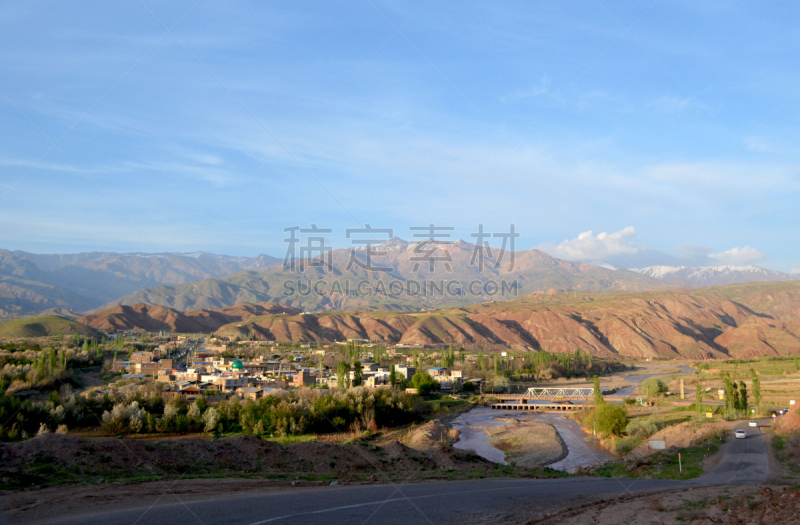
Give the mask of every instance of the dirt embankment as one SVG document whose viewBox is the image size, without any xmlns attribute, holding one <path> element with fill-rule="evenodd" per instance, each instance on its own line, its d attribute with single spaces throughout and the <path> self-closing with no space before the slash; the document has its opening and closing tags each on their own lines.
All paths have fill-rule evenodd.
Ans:
<svg viewBox="0 0 800 525">
<path fill-rule="evenodd" d="M 485 433 L 490 437 L 491 444 L 496 448 L 504 452 L 507 461 L 525 467 L 545 466 L 561 460 L 567 456 L 568 452 L 567 446 L 553 425 L 537 421 L 508 418 L 496 418 L 506 422 L 508 426 L 496 426 L 485 429 Z"/>
<path fill-rule="evenodd" d="M 734 525 L 759 524 L 800 524 L 800 490 L 796 489 L 766 487 L 757 491 L 750 487 L 728 486 L 724 488 L 716 487 L 666 491 L 662 493 L 616 499 L 564 510 L 548 518 L 529 523 L 572 525 L 581 525 L 588 523 L 599 525 L 617 525 L 621 523 L 678 523 L 707 524 L 722 523 Z"/>
<path fill-rule="evenodd" d="M 459 439 L 459 431 L 451 428 L 441 420 L 437 419 L 429 422 L 412 431 L 403 439 L 403 443 L 416 450 L 423 451 L 427 451 L 436 450 L 442 447 L 449 447 Z"/>
<path fill-rule="evenodd" d="M 335 479 L 343 481 L 360 481 L 389 482 L 391 476 L 418 477 L 426 472 L 494 467 L 490 463 L 472 454 L 443 447 L 421 452 L 396 442 L 380 447 L 362 444 L 335 445 L 326 443 L 310 442 L 281 445 L 252 436 L 237 436 L 220 439 L 187 438 L 153 441 L 130 439 L 96 438 L 88 439 L 70 435 L 46 434 L 23 442 L 0 444 L 0 487 L 11 489 L 46 483 L 79 481 L 92 482 L 137 478 L 216 475 L 263 475 L 291 479 Z"/>
<path fill-rule="evenodd" d="M 712 424 L 697 424 L 687 421 L 676 425 L 665 427 L 651 436 L 624 457 L 627 460 L 635 460 L 652 454 L 658 451 L 649 448 L 648 442 L 654 440 L 663 440 L 667 449 L 672 448 L 682 448 L 694 446 L 705 441 L 710 436 L 719 432 L 720 426 Z"/>
</svg>

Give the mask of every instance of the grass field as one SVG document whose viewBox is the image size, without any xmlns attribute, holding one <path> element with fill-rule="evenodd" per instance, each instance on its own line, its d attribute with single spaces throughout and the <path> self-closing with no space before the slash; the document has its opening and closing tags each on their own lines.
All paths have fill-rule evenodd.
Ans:
<svg viewBox="0 0 800 525">
<path fill-rule="evenodd" d="M 0 337 L 9 338 L 56 336 L 62 334 L 66 336 L 76 334 L 88 336 L 92 336 L 96 334 L 96 330 L 83 324 L 57 316 L 49 316 L 45 317 L 37 317 L 17 319 L 0 323 Z"/>
</svg>

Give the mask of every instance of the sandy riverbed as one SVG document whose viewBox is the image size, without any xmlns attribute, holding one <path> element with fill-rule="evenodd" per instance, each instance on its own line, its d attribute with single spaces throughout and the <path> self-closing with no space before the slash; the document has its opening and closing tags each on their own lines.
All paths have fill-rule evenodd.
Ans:
<svg viewBox="0 0 800 525">
<path fill-rule="evenodd" d="M 530 466 L 549 466 L 554 469 L 572 472 L 579 468 L 584 468 L 612 459 L 608 453 L 594 446 L 591 437 L 587 437 L 576 423 L 557 414 L 541 414 L 523 413 L 509 417 L 507 413 L 502 414 L 487 408 L 476 408 L 460 416 L 453 423 L 453 427 L 460 431 L 460 437 L 453 447 L 464 450 L 473 450 L 477 454 L 496 463 L 507 464 L 512 461 L 519 465 Z"/>
</svg>

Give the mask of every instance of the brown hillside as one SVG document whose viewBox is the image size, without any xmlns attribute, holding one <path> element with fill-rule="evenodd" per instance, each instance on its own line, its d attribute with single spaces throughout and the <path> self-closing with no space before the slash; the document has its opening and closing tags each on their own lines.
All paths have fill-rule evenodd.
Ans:
<svg viewBox="0 0 800 525">
<path fill-rule="evenodd" d="M 471 349 L 509 349 L 572 352 L 577 348 L 598 356 L 669 357 L 697 359 L 795 354 L 800 351 L 800 283 L 757 283 L 691 291 L 579 294 L 532 294 L 512 301 L 480 304 L 476 306 L 407 314 L 350 312 L 311 315 L 275 303 L 241 304 L 221 309 L 198 310 L 182 313 L 168 308 L 139 305 L 112 308 L 77 320 L 99 329 L 132 329 L 217 332 L 221 336 L 292 342 L 330 342 L 351 339 L 368 339 L 407 344 L 451 344 Z"/>
<path fill-rule="evenodd" d="M 301 310 L 276 303 L 266 302 L 256 304 L 244 303 L 216 310 L 198 310 L 182 312 L 166 307 L 141 304 L 116 306 L 79 318 L 77 321 L 100 330 L 134 330 L 182 332 L 212 332 L 224 325 L 258 316 L 281 314 L 281 313 L 296 314 Z"/>
</svg>

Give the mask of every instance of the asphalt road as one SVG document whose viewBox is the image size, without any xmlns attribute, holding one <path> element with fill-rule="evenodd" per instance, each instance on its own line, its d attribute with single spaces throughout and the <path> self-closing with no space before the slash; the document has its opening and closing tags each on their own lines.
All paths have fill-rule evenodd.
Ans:
<svg viewBox="0 0 800 525">
<path fill-rule="evenodd" d="M 494 522 L 509 518 L 535 517 L 566 507 L 603 498 L 610 498 L 637 492 L 682 486 L 686 483 L 666 480 L 599 479 L 595 478 L 568 478 L 553 480 L 488 480 L 415 484 L 399 486 L 360 486 L 276 493 L 188 503 L 177 503 L 146 509 L 137 509 L 94 516 L 85 516 L 56 522 L 62 524 L 115 524 L 122 525 L 143 524 L 172 525 L 207 524 L 259 525 L 266 524 L 340 524 L 363 523 L 386 524 L 484 522 Z"/>
<path fill-rule="evenodd" d="M 711 471 L 697 478 L 698 482 L 713 484 L 726 484 L 730 483 L 755 484 L 764 482 L 770 473 L 768 452 L 769 448 L 768 435 L 761 431 L 761 427 L 772 424 L 770 419 L 762 419 L 757 421 L 760 427 L 755 428 L 749 427 L 747 421 L 737 423 L 734 428 L 745 430 L 747 438 L 741 439 L 734 438 L 734 429 L 729 432 L 728 440 L 721 450 L 723 456 L 719 464 Z"/>
<path fill-rule="evenodd" d="M 173 496 L 166 495 L 159 506 L 62 519 L 57 518 L 51 523 L 68 524 L 110 524 L 123 525 L 146 524 L 167 525 L 214 524 L 258 525 L 271 523 L 284 524 L 328 524 L 361 523 L 400 524 L 418 523 L 491 522 L 534 518 L 564 508 L 598 500 L 650 491 L 710 484 L 759 484 L 769 476 L 768 442 L 759 428 L 751 428 L 744 421 L 735 427 L 745 429 L 748 435 L 746 439 L 734 439 L 732 430 L 728 440 L 721 450 L 722 458 L 713 470 L 694 480 L 685 482 L 666 480 L 633 479 L 572 478 L 548 480 L 485 480 L 397 485 L 348 486 L 309 490 L 285 491 L 201 501 L 181 502 Z"/>
</svg>

